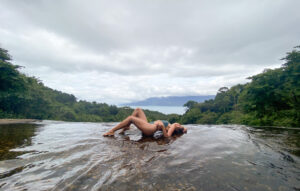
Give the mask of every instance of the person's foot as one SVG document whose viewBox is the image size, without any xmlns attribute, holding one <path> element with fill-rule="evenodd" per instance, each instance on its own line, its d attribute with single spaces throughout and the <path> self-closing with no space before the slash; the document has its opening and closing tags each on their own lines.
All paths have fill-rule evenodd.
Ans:
<svg viewBox="0 0 300 191">
<path fill-rule="evenodd" d="M 111 130 L 103 134 L 104 137 L 109 136 L 114 136 L 114 131 L 111 131 Z"/>
<path fill-rule="evenodd" d="M 128 127 L 123 128 L 121 132 L 118 134 L 124 134 L 125 132 L 126 131 L 130 129 L 129 125 Z"/>
</svg>

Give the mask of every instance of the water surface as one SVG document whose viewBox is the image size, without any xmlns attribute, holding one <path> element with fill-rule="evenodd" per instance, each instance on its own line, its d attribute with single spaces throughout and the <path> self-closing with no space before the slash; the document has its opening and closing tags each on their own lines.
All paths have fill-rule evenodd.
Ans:
<svg viewBox="0 0 300 191">
<path fill-rule="evenodd" d="M 125 135 L 117 135 L 113 138 L 105 138 L 100 135 L 117 123 L 73 123 L 49 121 L 45 121 L 40 123 L 28 124 L 0 125 L 0 190 L 150 190 L 253 190 L 257 191 L 274 190 L 282 191 L 295 190 L 300 190 L 300 129 L 268 128 L 257 128 L 231 125 L 225 126 L 187 125 L 188 134 L 170 139 L 159 138 L 159 134 L 154 138 L 143 138 L 138 130 L 133 128 Z"/>
</svg>

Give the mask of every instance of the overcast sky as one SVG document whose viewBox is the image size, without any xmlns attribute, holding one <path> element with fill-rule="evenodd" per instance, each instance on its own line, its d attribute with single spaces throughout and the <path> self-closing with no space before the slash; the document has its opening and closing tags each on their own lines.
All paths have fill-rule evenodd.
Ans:
<svg viewBox="0 0 300 191">
<path fill-rule="evenodd" d="M 144 0 L 25 0 L 0 0 L 0 47 L 7 49 L 13 57 L 14 63 L 25 67 L 22 71 L 31 76 L 36 76 L 47 86 L 64 92 L 71 93 L 80 99 L 115 104 L 140 100 L 150 97 L 215 94 L 220 87 L 233 85 L 247 82 L 246 77 L 262 72 L 264 68 L 276 68 L 282 64 L 281 58 L 295 46 L 300 44 L 300 0 L 294 0 Z"/>
</svg>

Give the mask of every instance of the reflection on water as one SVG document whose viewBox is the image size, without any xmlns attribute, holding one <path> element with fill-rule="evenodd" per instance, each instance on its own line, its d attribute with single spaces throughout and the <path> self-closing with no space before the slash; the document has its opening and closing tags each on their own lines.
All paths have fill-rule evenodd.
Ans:
<svg viewBox="0 0 300 191">
<path fill-rule="evenodd" d="M 24 154 L 25 153 L 21 151 L 19 152 L 9 152 L 9 150 L 18 147 L 24 147 L 32 144 L 32 136 L 33 138 L 35 132 L 39 125 L 35 124 L 8 124 L 6 125 L 0 125 L 0 160 L 11 159 L 16 157 L 22 154 Z"/>
<path fill-rule="evenodd" d="M 221 126 L 187 125 L 189 134 L 169 139 L 162 138 L 158 135 L 154 138 L 142 137 L 140 132 L 134 128 L 123 135 L 116 134 L 114 138 L 105 138 L 101 135 L 116 123 L 73 123 L 45 121 L 38 125 L 25 125 L 0 126 L 1 139 L 0 184 L 0 190 L 119 190 L 252 190 L 300 190 L 299 144 L 300 130 L 295 129 L 269 128 L 256 128 L 241 126 Z M 14 156 L 6 153 L 19 153 Z"/>
<path fill-rule="evenodd" d="M 276 144 L 271 148 L 278 148 L 278 150 L 284 150 L 292 153 L 298 156 L 300 156 L 300 128 L 288 128 L 290 129 L 279 127 L 256 127 L 254 128 L 248 128 L 248 129 L 250 133 L 255 135 L 264 140 L 266 144 Z"/>
</svg>

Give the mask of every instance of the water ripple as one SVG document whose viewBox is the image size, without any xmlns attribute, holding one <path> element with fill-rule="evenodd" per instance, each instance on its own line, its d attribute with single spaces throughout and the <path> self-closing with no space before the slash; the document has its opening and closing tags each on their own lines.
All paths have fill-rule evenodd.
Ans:
<svg viewBox="0 0 300 191">
<path fill-rule="evenodd" d="M 113 138 L 103 138 L 102 134 L 117 123 L 72 123 L 49 121 L 45 121 L 31 126 L 0 126 L 0 131 L 13 131 L 15 138 L 4 139 L 12 145 L 9 151 L 4 151 L 7 158 L 0 160 L 0 190 L 135 190 L 268 190 L 296 190 L 300 188 L 299 137 L 299 130 L 274 129 L 270 128 L 257 128 L 233 125 L 223 126 L 187 125 L 188 134 L 170 139 L 160 138 L 150 138 L 142 137 L 140 132 L 134 128 L 124 135 L 117 135 Z"/>
</svg>

